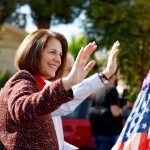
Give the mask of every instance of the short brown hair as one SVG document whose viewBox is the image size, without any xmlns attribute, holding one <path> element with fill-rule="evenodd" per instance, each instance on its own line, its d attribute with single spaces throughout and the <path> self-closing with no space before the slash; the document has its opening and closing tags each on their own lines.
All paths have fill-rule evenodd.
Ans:
<svg viewBox="0 0 150 150">
<path fill-rule="evenodd" d="M 66 62 L 67 53 L 68 47 L 68 43 L 66 39 L 62 34 L 45 29 L 38 29 L 38 30 L 29 34 L 23 41 L 19 47 L 16 53 L 15 60 L 15 65 L 17 69 L 22 70 L 26 70 L 33 74 L 34 75 L 39 74 L 39 63 L 41 55 L 42 52 L 48 40 L 53 38 L 58 40 L 59 41 L 60 41 L 62 47 L 62 51 L 61 64 L 57 71 L 55 76 L 52 80 L 58 79 L 58 78 L 62 77 L 62 76 Z"/>
</svg>

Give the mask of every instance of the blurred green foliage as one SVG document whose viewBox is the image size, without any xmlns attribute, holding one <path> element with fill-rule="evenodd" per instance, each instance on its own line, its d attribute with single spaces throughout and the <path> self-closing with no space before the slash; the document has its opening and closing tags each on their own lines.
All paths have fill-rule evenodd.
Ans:
<svg viewBox="0 0 150 150">
<path fill-rule="evenodd" d="M 1 71 L 0 74 L 0 89 L 3 87 L 9 78 L 9 74 L 8 71 Z"/>
<path fill-rule="evenodd" d="M 82 47 L 83 47 L 87 45 L 87 39 L 83 34 L 82 36 L 76 37 L 77 36 L 72 36 L 72 39 L 70 44 L 69 45 L 69 49 L 70 55 L 71 53 L 74 57 L 75 59 L 78 53 L 81 48 Z"/>
<path fill-rule="evenodd" d="M 126 83 L 130 87 L 131 101 L 134 101 L 138 93 L 141 86 L 142 82 L 145 77 L 147 72 L 150 68 L 150 60 L 149 56 L 150 52 L 150 5 L 149 1 L 145 0 L 105 0 L 90 0 L 86 7 L 85 6 L 86 12 L 86 17 L 87 19 L 84 24 L 87 35 L 89 41 L 96 40 L 98 44 L 100 44 L 102 48 L 101 49 L 105 48 L 106 49 L 110 49 L 109 45 L 111 45 L 117 40 L 119 40 L 121 44 L 120 48 L 121 50 L 119 56 L 119 67 L 120 71 L 123 76 Z"/>
</svg>

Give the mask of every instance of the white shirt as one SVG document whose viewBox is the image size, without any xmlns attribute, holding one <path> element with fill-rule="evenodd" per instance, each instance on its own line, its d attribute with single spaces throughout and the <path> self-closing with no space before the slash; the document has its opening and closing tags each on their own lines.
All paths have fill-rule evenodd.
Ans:
<svg viewBox="0 0 150 150">
<path fill-rule="evenodd" d="M 57 136 L 59 146 L 59 150 L 73 150 L 78 149 L 78 148 L 64 141 L 64 137 L 62 123 L 61 116 L 63 116 L 73 112 L 80 103 L 86 99 L 84 98 L 86 98 L 100 88 L 104 86 L 104 85 L 100 79 L 98 75 L 99 74 L 94 74 L 94 75 L 84 80 L 80 83 L 76 85 L 72 88 L 73 90 L 74 97 L 73 100 L 61 105 L 58 109 L 53 112 L 52 113 L 52 117 L 54 124 Z"/>
</svg>

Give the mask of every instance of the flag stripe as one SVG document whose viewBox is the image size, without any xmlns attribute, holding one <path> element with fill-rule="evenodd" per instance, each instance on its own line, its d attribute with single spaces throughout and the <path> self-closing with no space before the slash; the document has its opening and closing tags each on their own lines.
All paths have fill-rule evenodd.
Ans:
<svg viewBox="0 0 150 150">
<path fill-rule="evenodd" d="M 131 150 L 131 139 L 127 141 L 124 145 L 124 146 L 123 150 Z"/>
<path fill-rule="evenodd" d="M 134 105 L 134 106 L 128 118 L 120 135 L 116 143 L 112 149 L 113 150 L 150 150 L 150 69 L 149 72 L 143 82 L 143 84 L 140 93 L 139 93 Z"/>
<path fill-rule="evenodd" d="M 132 137 L 132 141 L 131 150 L 138 150 L 139 149 L 139 145 L 141 137 L 141 134 L 139 133 L 134 133 Z"/>
<path fill-rule="evenodd" d="M 147 133 L 142 133 L 141 136 L 139 144 L 139 149 L 137 150 L 146 150 L 147 148 Z"/>
</svg>

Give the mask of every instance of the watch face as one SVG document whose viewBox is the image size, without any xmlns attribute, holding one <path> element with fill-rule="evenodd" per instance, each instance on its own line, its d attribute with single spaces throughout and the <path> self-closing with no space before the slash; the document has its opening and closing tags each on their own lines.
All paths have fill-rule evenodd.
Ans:
<svg viewBox="0 0 150 150">
<path fill-rule="evenodd" d="M 101 73 L 99 75 L 100 80 L 103 82 L 105 81 L 105 79 Z"/>
</svg>

